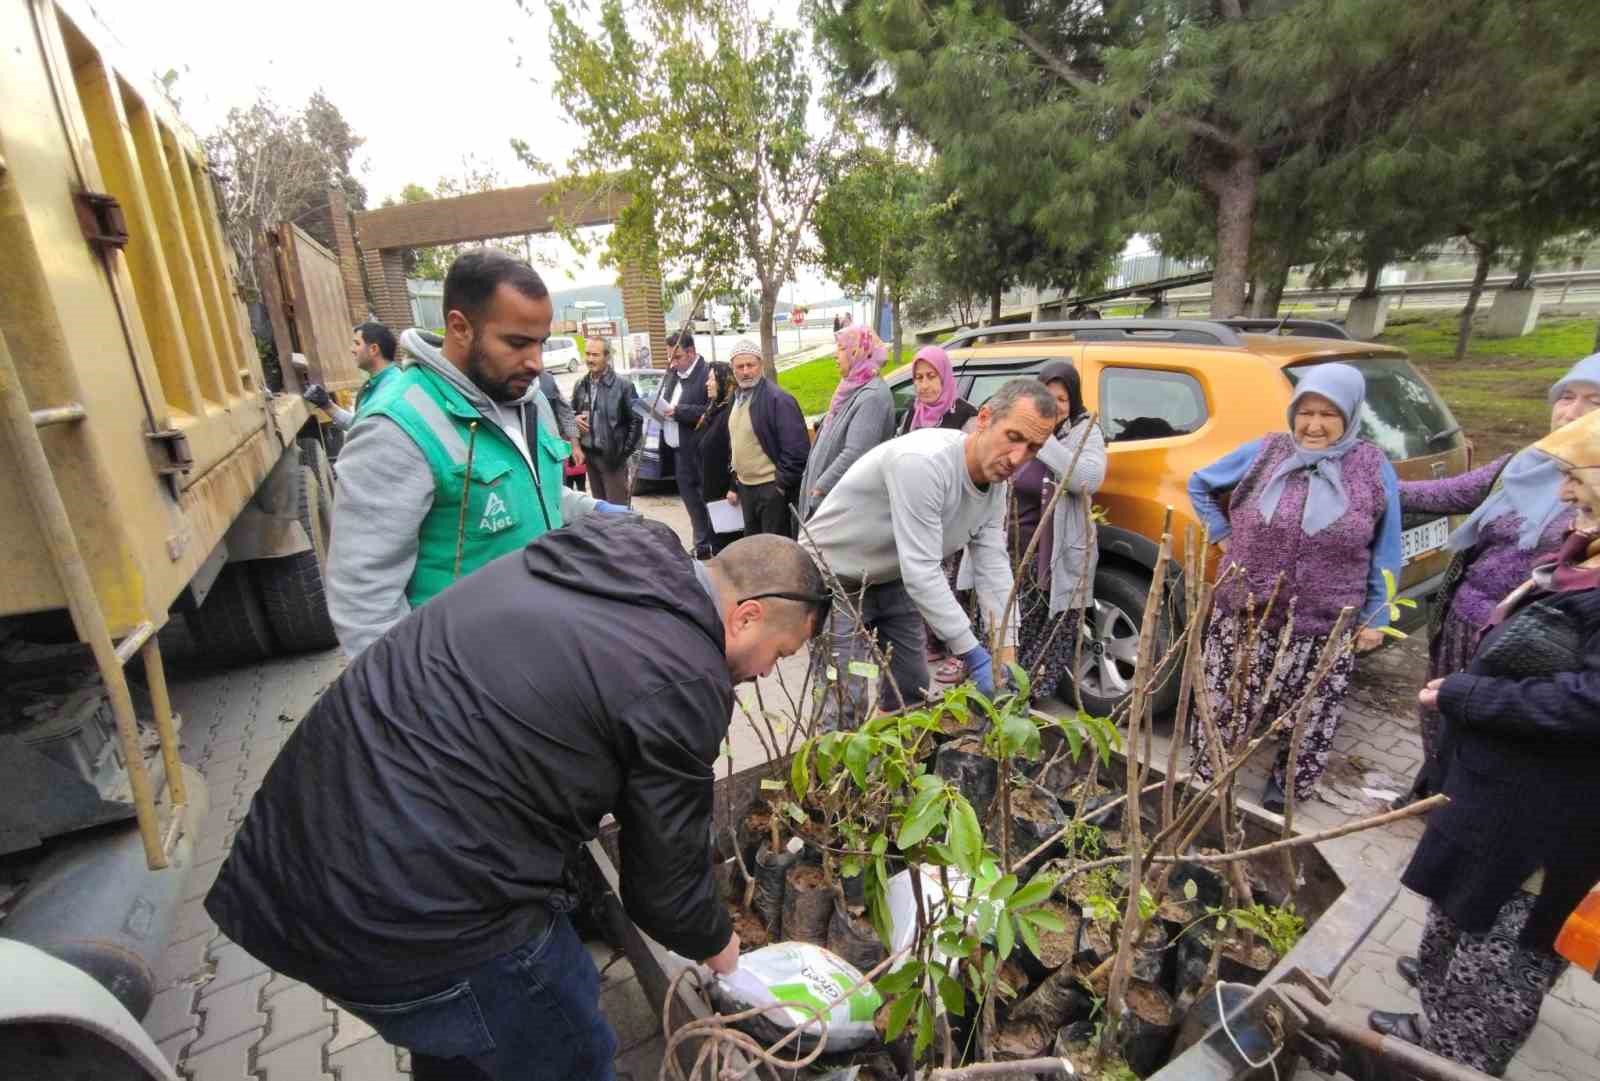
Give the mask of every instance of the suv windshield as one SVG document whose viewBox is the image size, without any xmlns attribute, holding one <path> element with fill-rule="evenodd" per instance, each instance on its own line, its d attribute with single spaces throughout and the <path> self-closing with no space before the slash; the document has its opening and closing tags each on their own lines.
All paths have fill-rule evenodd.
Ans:
<svg viewBox="0 0 1600 1081">
<path fill-rule="evenodd" d="M 1360 371 L 1366 379 L 1366 400 L 1361 416 L 1362 436 L 1380 447 L 1393 461 L 1443 453 L 1460 446 L 1463 439 L 1459 425 L 1443 401 L 1439 399 L 1407 361 L 1392 357 L 1344 359 Z M 1311 365 L 1303 365 L 1283 369 L 1292 384 L 1297 383 Z"/>
</svg>

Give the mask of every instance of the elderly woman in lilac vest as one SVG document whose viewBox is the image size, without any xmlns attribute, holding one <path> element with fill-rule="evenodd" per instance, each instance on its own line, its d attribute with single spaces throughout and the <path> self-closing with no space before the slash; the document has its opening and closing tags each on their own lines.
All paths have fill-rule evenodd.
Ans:
<svg viewBox="0 0 1600 1081">
<path fill-rule="evenodd" d="M 1556 462 L 1530 447 L 1455 477 L 1400 483 L 1402 511 L 1436 514 L 1471 514 L 1448 538 L 1447 547 L 1454 553 L 1441 594 L 1434 601 L 1428 680 L 1440 679 L 1466 669 L 1485 622 L 1506 593 L 1527 579 L 1532 567 L 1553 558 L 1571 524 L 1574 510 L 1558 498 L 1562 477 Z M 1600 352 L 1580 361 L 1549 390 L 1551 432 L 1600 407 L 1600 356 Z M 1410 794 L 1396 804 L 1422 797 L 1436 789 L 1440 715 L 1433 707 L 1418 708 L 1425 757 Z"/>
<path fill-rule="evenodd" d="M 1280 731 L 1278 756 L 1261 801 L 1270 809 L 1282 810 L 1285 784 L 1292 778 L 1297 800 L 1308 799 L 1326 766 L 1356 658 L 1348 640 L 1323 681 L 1313 687 L 1316 664 L 1343 607 L 1358 613 L 1346 632 L 1358 650 L 1374 649 L 1389 618 L 1384 571 L 1398 576 L 1402 564 L 1397 476 L 1381 449 L 1359 437 L 1359 416 L 1365 396 L 1365 379 L 1353 366 L 1329 362 L 1309 369 L 1298 383 L 1288 410 L 1289 431 L 1254 440 L 1191 476 L 1188 488 L 1195 510 L 1224 554 L 1214 608 L 1205 636 L 1203 689 L 1224 746 L 1213 749 L 1197 716 L 1191 723 L 1195 774 L 1208 781 L 1214 774 L 1213 752 L 1224 763 L 1246 743 L 1253 725 L 1279 719 L 1309 694 L 1298 762 L 1288 762 L 1290 731 Z M 1281 632 L 1288 622 L 1291 635 L 1279 661 Z M 1229 510 L 1224 514 L 1218 496 L 1232 488 Z M 1242 665 L 1237 701 L 1232 694 L 1235 672 Z"/>
</svg>

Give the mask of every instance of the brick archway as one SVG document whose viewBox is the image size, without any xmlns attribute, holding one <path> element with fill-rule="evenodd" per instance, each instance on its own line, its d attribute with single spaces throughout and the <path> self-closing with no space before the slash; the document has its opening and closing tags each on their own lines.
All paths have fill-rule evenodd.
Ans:
<svg viewBox="0 0 1600 1081">
<path fill-rule="evenodd" d="M 410 326 L 411 312 L 402 262 L 403 249 L 453 243 L 471 243 L 503 237 L 551 232 L 556 219 L 579 227 L 613 223 L 626 205 L 626 197 L 613 194 L 593 196 L 569 192 L 556 197 L 554 184 L 544 183 L 382 208 L 354 214 L 354 235 L 336 227 L 340 263 L 349 297 L 361 297 L 360 269 L 364 266 L 379 319 L 393 328 Z M 622 269 L 623 314 L 632 332 L 649 332 L 655 362 L 663 363 L 667 353 L 659 267 L 626 265 Z M 343 213 L 334 213 L 336 223 L 346 219 Z"/>
</svg>

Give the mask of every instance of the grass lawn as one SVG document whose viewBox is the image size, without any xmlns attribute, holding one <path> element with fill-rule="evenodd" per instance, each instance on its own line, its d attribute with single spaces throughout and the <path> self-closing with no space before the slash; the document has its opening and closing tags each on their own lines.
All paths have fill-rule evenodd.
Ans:
<svg viewBox="0 0 1600 1081">
<path fill-rule="evenodd" d="M 1379 341 L 1402 348 L 1442 395 L 1473 442 L 1480 462 L 1526 445 L 1548 432 L 1549 408 L 1546 402 L 1547 388 L 1575 362 L 1594 350 L 1596 318 L 1541 318 L 1532 335 L 1510 339 L 1490 339 L 1481 334 L 1486 318 L 1478 322 L 1464 362 L 1456 363 L 1453 358 L 1458 321 L 1457 314 L 1420 314 L 1391 319 Z"/>
<path fill-rule="evenodd" d="M 836 360 L 831 356 L 825 356 L 779 372 L 778 383 L 796 397 L 803 415 L 808 416 L 826 411 L 840 379 Z M 887 377 L 910 362 L 917 347 L 902 347 L 897 363 L 886 364 L 883 374 Z"/>
</svg>

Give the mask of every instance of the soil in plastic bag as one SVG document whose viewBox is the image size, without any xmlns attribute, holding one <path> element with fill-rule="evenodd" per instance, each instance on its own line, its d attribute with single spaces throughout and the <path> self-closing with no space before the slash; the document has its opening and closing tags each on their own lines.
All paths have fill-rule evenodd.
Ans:
<svg viewBox="0 0 1600 1081">
<path fill-rule="evenodd" d="M 1094 998 L 1082 987 L 1074 970 L 1069 966 L 1058 969 L 1043 981 L 1034 991 L 1010 1009 L 1009 1018 L 1013 1020 L 1038 1022 L 1054 1030 L 1075 1021 L 1089 1019 L 1094 1009 Z"/>
<path fill-rule="evenodd" d="M 829 921 L 826 946 L 830 951 L 865 972 L 869 971 L 886 957 L 887 953 L 870 921 L 864 915 L 853 915 L 843 899 L 835 895 L 835 904 Z"/>
<path fill-rule="evenodd" d="M 1129 984 L 1118 1037 L 1119 1051 L 1135 1073 L 1142 1077 L 1154 1072 L 1167 1058 L 1177 1031 L 1177 1012 L 1172 997 L 1160 987 L 1136 981 Z"/>
<path fill-rule="evenodd" d="M 1057 800 L 1042 788 L 1031 785 L 1014 791 L 1011 798 L 1012 821 L 1011 826 L 1011 845 L 1014 856 L 1019 859 L 1059 832 L 1071 820 Z M 1059 853 L 1059 843 L 1046 852 L 1045 856 Z"/>
<path fill-rule="evenodd" d="M 1032 962 L 1031 967 L 1041 974 L 1054 972 L 1071 960 L 1075 952 L 1080 918 L 1069 905 L 1062 901 L 1052 900 L 1041 905 L 1040 909 L 1052 912 L 1066 924 L 1063 931 L 1036 930 L 1040 948 L 1037 954 L 1024 945 L 1024 956 Z"/>
<path fill-rule="evenodd" d="M 782 924 L 784 939 L 802 941 L 826 947 L 828 935 L 828 925 L 832 915 L 835 892 L 831 885 L 825 882 L 822 868 L 798 862 L 786 871 L 784 896 L 782 910 Z"/>
<path fill-rule="evenodd" d="M 785 876 L 789 868 L 797 862 L 799 854 L 783 850 L 775 853 L 766 845 L 757 850 L 753 875 L 756 882 L 753 907 L 764 923 L 772 940 L 782 939 L 782 918 L 785 889 Z"/>
<path fill-rule="evenodd" d="M 936 757 L 935 772 L 958 789 L 972 806 L 980 822 L 986 821 L 997 791 L 998 775 L 996 762 L 983 754 L 981 741 L 974 737 L 966 737 L 941 746 Z"/>
</svg>

